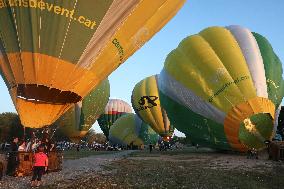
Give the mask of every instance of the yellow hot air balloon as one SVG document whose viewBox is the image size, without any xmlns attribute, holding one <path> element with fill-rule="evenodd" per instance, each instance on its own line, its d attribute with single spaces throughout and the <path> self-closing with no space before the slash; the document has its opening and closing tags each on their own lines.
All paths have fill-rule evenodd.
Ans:
<svg viewBox="0 0 284 189">
<path fill-rule="evenodd" d="M 0 0 L 0 72 L 4 79 L 22 123 L 28 127 L 38 128 L 52 123 L 70 107 L 81 100 L 95 87 L 157 32 L 173 17 L 183 4 L 184 0 L 175 1 L 171 0 L 86 0 L 82 1 L 74 0 L 23 0 L 11 1 Z"/>
<path fill-rule="evenodd" d="M 153 129 L 156 132 L 165 139 L 172 136 L 174 129 L 169 120 L 167 116 L 166 112 L 161 106 L 159 96 L 159 92 L 157 82 L 157 75 L 155 75 L 146 78 L 135 85 L 135 86 L 132 93 L 132 105 L 136 113 L 142 120 L 150 125 Z"/>
<path fill-rule="evenodd" d="M 104 109 L 109 99 L 110 91 L 110 85 L 108 80 L 106 79 L 95 89 L 91 92 L 81 101 L 73 106 L 55 122 L 59 127 L 59 128 L 72 142 L 79 143 L 80 141 L 86 134 L 99 117 L 104 111 Z"/>
<path fill-rule="evenodd" d="M 269 42 L 264 37 L 241 26 L 230 26 L 226 27 L 210 27 L 203 30 L 197 34 L 188 37 L 181 41 L 178 47 L 167 56 L 164 67 L 159 76 L 159 90 L 161 103 L 166 110 L 171 122 L 173 122 L 176 128 L 189 136 L 191 141 L 203 145 L 215 148 L 230 150 L 246 151 L 253 148 L 257 149 L 261 149 L 265 147 L 265 142 L 272 139 L 274 132 L 275 109 L 280 105 L 284 95 L 284 83 L 282 77 L 283 72 L 281 62 L 273 50 Z"/>
</svg>

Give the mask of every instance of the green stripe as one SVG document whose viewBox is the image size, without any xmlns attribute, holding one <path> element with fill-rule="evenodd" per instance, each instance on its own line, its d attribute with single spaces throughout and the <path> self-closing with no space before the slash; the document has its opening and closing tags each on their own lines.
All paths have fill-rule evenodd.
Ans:
<svg viewBox="0 0 284 189">
<path fill-rule="evenodd" d="M 139 133 L 138 137 L 143 141 L 145 145 L 147 145 L 151 143 L 152 144 L 156 144 L 158 140 L 159 137 L 157 133 L 148 125 L 144 122 L 143 121 L 139 132 Z"/>
<path fill-rule="evenodd" d="M 129 115 L 129 113 L 121 112 L 123 113 L 111 114 L 102 114 L 98 119 L 98 123 L 105 136 L 108 138 L 109 134 L 109 131 L 112 125 L 114 124 L 116 120 L 125 115 Z"/>
<path fill-rule="evenodd" d="M 270 114 L 269 114 L 259 113 L 261 114 L 256 114 L 252 116 L 249 118 L 251 122 L 255 127 L 256 133 L 250 132 L 247 128 L 246 130 L 244 122 L 240 124 L 239 137 L 240 141 L 244 144 L 250 148 L 253 148 L 260 149 L 266 146 L 265 145 L 264 141 L 266 140 L 270 140 L 273 130 L 273 120 Z"/>
<path fill-rule="evenodd" d="M 6 53 L 17 52 L 29 52 L 45 54 L 55 57 L 61 57 L 61 59 L 74 63 L 77 63 L 84 50 L 89 42 L 110 6 L 113 0 L 90 0 L 78 1 L 75 7 L 76 0 L 42 0 L 45 4 L 44 9 L 36 8 L 24 7 L 23 4 L 20 6 L 16 6 L 0 8 L 0 26 L 1 42 L 4 44 Z M 95 27 L 89 27 L 88 23 L 94 24 L 92 23 L 96 22 Z M 84 23 L 80 23 L 78 20 L 82 21 L 83 16 L 84 18 Z M 41 2 L 38 0 L 31 0 L 35 2 Z M 42 27 L 40 29 L 40 18 Z M 39 47 L 39 37 L 41 42 Z M 74 9 L 74 15 L 71 14 Z M 28 0 L 20 0 L 24 2 Z M 4 0 L 0 0 L 1 3 Z"/>
<path fill-rule="evenodd" d="M 68 133 L 73 133 L 77 131 L 86 131 L 90 129 L 95 122 L 97 117 L 103 112 L 106 105 L 109 99 L 110 89 L 110 85 L 108 79 L 102 81 L 98 87 L 94 89 L 83 99 L 80 117 L 76 114 L 75 106 L 73 106 L 63 115 L 56 121 L 56 124 L 59 125 L 61 130 L 68 135 Z M 79 122 L 76 121 L 79 117 Z"/>
<path fill-rule="evenodd" d="M 107 103 L 109 99 L 110 91 L 110 85 L 108 79 L 105 80 L 93 91 L 85 97 L 82 103 L 82 107 L 80 119 L 80 130 L 87 130 L 83 127 L 89 126 L 91 127 L 95 122 L 100 114 L 104 112 L 105 106 Z M 89 130 L 89 128 L 86 129 Z"/>
<path fill-rule="evenodd" d="M 252 32 L 258 44 L 263 60 L 265 70 L 265 74 L 267 82 L 267 87 L 269 99 L 274 103 L 277 108 L 280 104 L 282 100 L 284 91 L 284 87 L 282 83 L 282 75 L 283 71 L 282 68 L 282 64 L 280 60 L 274 52 L 272 47 L 266 38 L 257 33 Z"/>
<path fill-rule="evenodd" d="M 0 74 L 4 81 L 8 89 L 10 89 L 10 87 L 9 83 L 4 75 L 3 71 L 2 70 L 0 65 Z M 3 51 L 4 53 L 4 48 L 1 42 L 1 38 L 0 41 L 0 55 Z M 6 54 L 2 54 L 3 57 L 1 58 L 6 59 L 8 58 L 4 55 Z"/>
<path fill-rule="evenodd" d="M 191 141 L 202 145 L 214 148 L 227 150 L 232 149 L 228 143 L 224 130 L 223 125 L 215 122 L 200 115 L 195 113 L 174 101 L 170 98 L 165 95 L 159 90 L 160 100 L 162 105 L 165 109 L 171 122 L 180 131 L 189 136 Z"/>
</svg>

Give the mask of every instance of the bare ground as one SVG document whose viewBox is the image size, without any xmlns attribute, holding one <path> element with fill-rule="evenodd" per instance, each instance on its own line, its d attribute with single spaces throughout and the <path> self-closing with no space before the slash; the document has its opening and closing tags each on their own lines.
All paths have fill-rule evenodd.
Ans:
<svg viewBox="0 0 284 189">
<path fill-rule="evenodd" d="M 284 163 L 267 160 L 267 155 L 264 153 L 260 155 L 258 160 L 254 159 L 247 159 L 246 156 L 234 153 L 220 153 L 207 149 L 199 149 L 189 148 L 187 149 L 164 152 L 156 151 L 150 154 L 148 151 L 126 151 L 115 154 L 111 154 L 96 156 L 92 156 L 75 160 L 67 160 L 64 164 L 64 170 L 59 173 L 52 173 L 44 176 L 45 186 L 40 188 L 72 188 L 70 189 L 85 188 L 192 188 L 217 189 L 225 188 L 274 189 L 284 189 L 284 179 L 282 179 L 284 172 Z M 24 179 L 22 178 L 20 182 L 14 178 L 6 178 L 1 182 L 2 186 L 11 186 L 17 181 L 19 188 L 27 188 L 30 178 Z"/>
<path fill-rule="evenodd" d="M 101 171 L 101 167 L 104 165 L 109 164 L 113 161 L 115 161 L 125 157 L 133 151 L 121 151 L 123 152 L 112 153 L 108 153 L 102 152 L 103 155 L 100 155 L 85 157 L 78 159 L 65 159 L 63 163 L 63 170 L 59 172 L 55 172 L 49 173 L 43 176 L 44 187 L 40 187 L 43 188 L 50 186 L 52 188 L 66 188 L 64 183 L 70 183 L 74 182 L 79 179 L 84 177 L 89 174 L 94 174 L 97 172 Z M 15 177 L 5 176 L 0 183 L 0 189 L 24 189 L 29 188 L 30 184 L 31 176 L 23 177 Z M 85 152 L 80 152 L 83 153 Z"/>
</svg>

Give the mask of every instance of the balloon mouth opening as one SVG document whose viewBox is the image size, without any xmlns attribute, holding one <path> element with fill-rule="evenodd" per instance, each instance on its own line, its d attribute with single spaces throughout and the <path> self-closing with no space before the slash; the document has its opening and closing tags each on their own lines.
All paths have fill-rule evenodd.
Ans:
<svg viewBox="0 0 284 189">
<path fill-rule="evenodd" d="M 82 97 L 75 93 L 70 91 L 63 91 L 55 88 L 47 87 L 43 85 L 31 84 L 18 84 L 17 87 L 17 98 L 19 98 L 28 101 L 39 103 L 63 104 L 74 103 L 76 103 L 82 100 Z"/>
<path fill-rule="evenodd" d="M 265 147 L 266 142 L 271 140 L 273 133 L 274 127 L 273 120 L 272 116 L 268 113 L 259 113 L 251 116 L 243 120 L 243 121 L 240 126 L 239 135 L 241 142 L 247 146 L 249 148 L 261 149 L 261 148 Z"/>
</svg>

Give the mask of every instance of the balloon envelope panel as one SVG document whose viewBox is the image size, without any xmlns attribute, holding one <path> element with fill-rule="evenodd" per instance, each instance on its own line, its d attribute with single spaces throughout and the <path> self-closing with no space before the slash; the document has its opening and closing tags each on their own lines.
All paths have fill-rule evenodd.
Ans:
<svg viewBox="0 0 284 189">
<path fill-rule="evenodd" d="M 135 86 L 133 90 L 131 99 L 132 103 L 132 105 L 136 113 L 142 120 L 148 124 L 159 134 L 163 137 L 165 137 L 172 136 L 174 129 L 172 125 L 171 125 L 169 121 L 165 110 L 161 107 L 160 103 L 158 87 L 157 80 L 158 75 L 154 75 L 156 76 L 151 76 L 144 79 L 135 85 Z"/>
<path fill-rule="evenodd" d="M 225 149 L 232 149 L 241 151 L 245 151 L 252 148 L 262 149 L 265 145 L 264 141 L 271 140 L 274 132 L 273 122 L 275 117 L 275 107 L 278 107 L 282 100 L 283 96 L 283 90 L 282 67 L 279 59 L 266 39 L 259 34 L 253 33 L 244 27 L 238 26 L 229 26 L 227 27 L 213 27 L 207 28 L 195 35 L 190 36 L 181 41 L 178 47 L 169 54 L 165 62 L 164 68 L 161 72 L 159 78 L 159 88 L 161 103 L 166 110 L 171 121 L 175 125 L 177 129 L 189 136 L 195 142 L 216 148 Z"/>
<path fill-rule="evenodd" d="M 125 0 L 86 0 L 82 1 L 74 0 L 30 0 L 8 1 L 0 0 L 0 69 L 23 125 L 30 127 L 42 127 L 52 123 L 70 107 L 81 100 L 94 88 L 165 25 L 183 5 L 184 1 L 158 0 L 152 2 L 147 0 L 135 0 L 131 1 Z"/>
<path fill-rule="evenodd" d="M 122 100 L 118 99 L 110 99 L 106 105 L 104 113 L 99 117 L 98 122 L 99 125 L 106 137 L 108 138 L 109 134 L 110 127 L 113 125 L 116 120 L 122 116 L 127 114 L 132 113 L 132 109 L 130 105 L 126 102 Z"/>
<path fill-rule="evenodd" d="M 116 144 L 127 145 L 131 145 L 131 144 L 139 146 L 145 144 L 151 144 L 149 143 L 155 144 L 158 140 L 158 134 L 153 131 L 150 126 L 143 122 L 137 115 L 130 113 L 119 118 L 110 129 L 110 133 L 109 138 L 111 143 Z"/>
<path fill-rule="evenodd" d="M 65 135 L 69 137 L 73 141 L 79 142 L 82 139 L 92 126 L 100 115 L 104 110 L 104 108 L 108 101 L 110 93 L 110 86 L 108 80 L 104 80 L 101 84 L 81 101 L 82 102 L 77 103 L 63 115 L 60 118 L 60 119 L 55 123 L 59 125 L 59 129 L 63 131 Z"/>
</svg>

